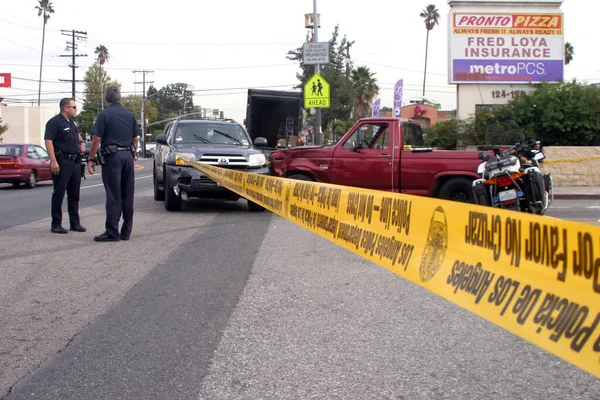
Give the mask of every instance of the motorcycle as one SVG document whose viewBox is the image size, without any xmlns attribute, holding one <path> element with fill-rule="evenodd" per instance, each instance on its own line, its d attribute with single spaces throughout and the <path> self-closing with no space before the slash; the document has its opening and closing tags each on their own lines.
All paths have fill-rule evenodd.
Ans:
<svg viewBox="0 0 600 400">
<path fill-rule="evenodd" d="M 550 174 L 541 174 L 540 163 L 546 158 L 539 141 L 532 139 L 525 143 L 518 142 L 514 145 L 502 150 L 496 146 L 492 148 L 494 155 L 483 152 L 479 153 L 479 157 L 482 161 L 478 167 L 477 172 L 483 177 L 474 181 L 472 187 L 476 204 L 542 215 L 544 214 L 553 201 L 552 178 Z"/>
</svg>

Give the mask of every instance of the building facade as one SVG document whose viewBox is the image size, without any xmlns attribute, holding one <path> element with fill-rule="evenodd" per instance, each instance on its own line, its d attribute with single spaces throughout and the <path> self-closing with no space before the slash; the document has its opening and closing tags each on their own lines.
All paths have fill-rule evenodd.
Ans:
<svg viewBox="0 0 600 400">
<path fill-rule="evenodd" d="M 58 104 L 57 107 L 38 107 L 8 106 L 0 107 L 0 118 L 2 118 L 2 123 L 8 124 L 8 130 L 1 135 L 2 143 L 30 143 L 44 146 L 44 140 L 45 126 L 47 121 L 58 113 Z"/>
</svg>

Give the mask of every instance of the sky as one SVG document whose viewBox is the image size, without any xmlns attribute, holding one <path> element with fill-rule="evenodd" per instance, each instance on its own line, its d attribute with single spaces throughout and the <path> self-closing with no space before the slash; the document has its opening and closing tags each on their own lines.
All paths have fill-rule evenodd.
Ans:
<svg viewBox="0 0 600 400">
<path fill-rule="evenodd" d="M 81 0 L 52 0 L 55 11 L 48 22 L 45 42 L 42 93 L 43 107 L 58 107 L 58 99 L 71 95 L 71 83 L 58 81 L 71 78 L 70 58 L 58 56 L 68 54 L 65 47 L 70 38 L 60 31 L 78 30 L 87 33 L 87 40 L 78 42 L 78 54 L 88 54 L 77 58 L 76 79 L 83 79 L 86 70 L 94 61 L 94 49 L 100 44 L 107 47 L 111 58 L 105 67 L 112 78 L 121 82 L 123 95 L 142 92 L 142 75 L 134 70 L 150 70 L 145 78 L 159 88 L 171 83 L 184 82 L 194 88 L 194 105 L 223 110 L 226 116 L 241 121 L 245 118 L 247 88 L 267 88 L 290 90 L 297 84 L 298 64 L 286 59 L 287 51 L 300 46 L 305 40 L 304 14 L 313 12 L 312 0 L 230 0 L 210 1 L 172 0 L 165 2 L 149 2 L 106 0 L 94 3 Z M 383 106 L 392 106 L 394 82 L 404 78 L 404 104 L 422 94 L 426 31 L 419 14 L 430 3 L 436 4 L 441 16 L 440 23 L 430 33 L 425 97 L 440 103 L 444 110 L 456 109 L 456 85 L 448 85 L 448 15 L 450 8 L 447 1 L 433 0 L 422 1 L 376 0 L 355 3 L 339 0 L 318 0 L 317 5 L 321 18 L 319 41 L 329 40 L 335 26 L 355 44 L 349 50 L 354 67 L 364 65 L 376 74 Z M 12 89 L 0 88 L 0 97 L 33 102 L 36 106 L 43 18 L 37 16 L 37 0 L 0 0 L 0 72 L 9 72 L 13 75 Z M 565 78 L 596 83 L 600 82 L 600 57 L 594 27 L 590 27 L 590 21 L 600 14 L 600 2 L 593 0 L 565 0 L 561 7 L 565 20 L 565 39 L 575 46 L 574 62 L 566 66 Z M 79 104 L 83 97 L 84 83 L 78 83 L 76 96 Z"/>
</svg>

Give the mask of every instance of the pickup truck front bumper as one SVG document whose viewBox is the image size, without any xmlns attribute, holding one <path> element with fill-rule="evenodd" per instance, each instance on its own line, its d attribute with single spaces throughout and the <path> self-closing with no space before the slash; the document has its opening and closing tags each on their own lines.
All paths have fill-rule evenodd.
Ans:
<svg viewBox="0 0 600 400">
<path fill-rule="evenodd" d="M 164 182 L 165 190 L 175 190 L 178 195 L 184 192 L 187 197 L 215 199 L 238 200 L 241 196 L 236 193 L 217 183 L 201 172 L 194 168 L 186 166 L 164 166 L 169 169 L 166 177 L 169 182 Z M 241 169 L 240 171 L 257 174 L 270 175 L 270 171 L 268 167 L 255 168 Z"/>
</svg>

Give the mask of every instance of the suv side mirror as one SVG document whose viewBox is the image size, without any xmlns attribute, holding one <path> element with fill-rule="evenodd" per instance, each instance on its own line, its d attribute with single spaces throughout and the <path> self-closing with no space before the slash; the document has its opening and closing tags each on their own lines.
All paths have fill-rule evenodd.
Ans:
<svg viewBox="0 0 600 400">
<path fill-rule="evenodd" d="M 156 141 L 158 143 L 162 145 L 168 145 L 167 140 L 167 138 L 165 134 L 161 134 L 157 136 Z"/>
<path fill-rule="evenodd" d="M 256 137 L 253 144 L 257 147 L 267 147 L 268 143 L 267 139 L 263 137 Z"/>
</svg>

